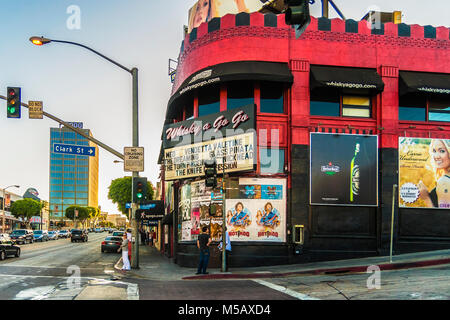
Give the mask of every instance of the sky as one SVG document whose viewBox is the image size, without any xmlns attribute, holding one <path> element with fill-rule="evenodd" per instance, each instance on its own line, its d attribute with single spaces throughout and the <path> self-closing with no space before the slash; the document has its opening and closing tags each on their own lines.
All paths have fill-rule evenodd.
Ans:
<svg viewBox="0 0 450 320">
<path fill-rule="evenodd" d="M 177 59 L 183 38 L 183 25 L 188 24 L 188 11 L 196 0 L 0 0 L 0 28 L 3 36 L 0 45 L 0 95 L 6 95 L 7 86 L 22 87 L 22 103 L 32 100 L 42 101 L 45 111 L 65 121 L 72 122 L 83 122 L 85 128 L 91 129 L 94 137 L 121 153 L 126 146 L 132 146 L 132 111 L 131 75 L 109 62 L 82 48 L 71 45 L 55 43 L 40 47 L 32 45 L 28 39 L 32 36 L 44 36 L 48 38 L 77 42 L 89 46 L 130 69 L 134 67 L 139 68 L 139 133 L 140 145 L 145 149 L 145 171 L 139 175 L 146 177 L 156 186 L 159 174 L 158 160 L 161 134 L 167 103 L 170 97 L 171 85 L 168 74 L 168 59 Z M 42 199 L 49 200 L 49 186 L 50 128 L 60 126 L 55 121 L 45 118 L 41 120 L 28 119 L 28 111 L 22 107 L 22 119 L 6 119 L 6 101 L 0 100 L 4 106 L 0 114 L 0 134 L 3 146 L 0 158 L 0 189 L 10 185 L 21 185 L 7 190 L 22 196 L 29 187 L 37 189 Z M 404 23 L 449 27 L 450 0 L 432 0 L 427 6 L 421 0 L 334 0 L 347 19 L 359 20 L 370 10 L 377 7 L 382 11 L 402 10 Z M 117 157 L 100 148 L 99 155 L 99 204 L 102 210 L 111 213 L 118 213 L 117 206 L 107 198 L 108 188 L 113 179 L 132 175 L 124 172 L 122 163 L 114 164 Z M 321 15 L 320 0 L 311 6 L 311 14 L 317 17 Z M 73 19 L 74 11 L 67 11 L 73 4 L 80 9 L 80 20 Z M 330 18 L 338 17 L 330 5 Z"/>
</svg>

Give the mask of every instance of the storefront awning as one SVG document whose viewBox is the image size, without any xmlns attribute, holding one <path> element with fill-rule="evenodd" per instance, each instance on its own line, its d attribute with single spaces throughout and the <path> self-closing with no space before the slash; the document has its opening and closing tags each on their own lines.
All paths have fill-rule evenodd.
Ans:
<svg viewBox="0 0 450 320">
<path fill-rule="evenodd" d="M 375 69 L 342 67 L 326 66 L 311 66 L 311 90 L 321 89 L 344 92 L 345 93 L 368 93 L 375 94 L 384 91 L 384 84 L 380 75 L 376 71 Z"/>
<path fill-rule="evenodd" d="M 169 101 L 167 110 L 166 119 L 173 117 L 173 106 L 175 101 L 181 97 L 197 89 L 224 82 L 231 81 L 247 80 L 264 81 L 283 82 L 292 84 L 293 80 L 293 76 L 287 63 L 270 62 L 260 61 L 239 61 L 215 65 L 201 70 L 195 73 L 186 79 L 172 96 Z"/>
<path fill-rule="evenodd" d="M 402 96 L 413 93 L 418 93 L 432 95 L 443 95 L 450 96 L 450 74 L 420 72 L 400 71 L 399 78 L 399 84 L 400 96 Z"/>
</svg>

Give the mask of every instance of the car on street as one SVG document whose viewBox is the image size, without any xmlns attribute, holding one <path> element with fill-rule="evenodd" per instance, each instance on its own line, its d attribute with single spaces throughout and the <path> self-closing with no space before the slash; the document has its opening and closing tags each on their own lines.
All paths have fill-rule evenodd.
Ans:
<svg viewBox="0 0 450 320">
<path fill-rule="evenodd" d="M 58 239 L 58 235 L 57 231 L 50 231 L 49 230 L 48 235 L 49 240 L 56 240 Z"/>
<path fill-rule="evenodd" d="M 43 230 L 34 230 L 33 233 L 34 237 L 34 241 L 41 241 L 39 242 L 47 241 L 49 240 L 48 233 L 47 231 Z"/>
<path fill-rule="evenodd" d="M 102 233 L 101 228 L 95 228 L 95 233 L 100 233 L 101 231 Z"/>
<path fill-rule="evenodd" d="M 2 234 L 0 237 L 0 260 L 5 260 L 7 256 L 11 256 L 20 257 L 20 255 L 21 251 L 19 246 L 15 245 L 12 239 L 6 234 Z"/>
<path fill-rule="evenodd" d="M 19 244 L 33 243 L 34 242 L 34 238 L 33 231 L 28 229 L 15 229 L 10 235 L 11 240 Z"/>
<path fill-rule="evenodd" d="M 70 236 L 70 232 L 67 230 L 60 230 L 59 233 L 59 237 L 62 238 L 69 238 Z"/>
<path fill-rule="evenodd" d="M 101 244 L 101 252 L 116 252 L 116 254 L 120 248 L 121 250 L 121 246 L 123 239 L 120 237 L 109 236 L 105 238 L 105 239 Z"/>
<path fill-rule="evenodd" d="M 109 227 L 108 233 L 113 233 L 113 232 L 118 230 L 111 228 L 110 228 Z"/>
<path fill-rule="evenodd" d="M 125 232 L 123 231 L 116 231 L 112 233 L 112 236 L 115 237 L 123 237 L 123 236 Z"/>
<path fill-rule="evenodd" d="M 71 242 L 76 242 L 74 241 L 81 242 L 87 242 L 88 240 L 88 235 L 86 231 L 87 230 L 74 229 L 71 233 Z"/>
</svg>

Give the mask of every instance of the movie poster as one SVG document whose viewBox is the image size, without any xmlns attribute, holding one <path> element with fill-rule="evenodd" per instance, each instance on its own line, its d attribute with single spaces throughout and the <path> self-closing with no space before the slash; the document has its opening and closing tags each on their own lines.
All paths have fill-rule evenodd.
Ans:
<svg viewBox="0 0 450 320">
<path fill-rule="evenodd" d="M 261 241 L 282 242 L 286 241 L 285 231 L 286 225 L 286 179 L 271 179 L 239 178 L 239 192 L 234 200 L 227 196 L 226 205 L 226 219 L 231 241 Z"/>
<path fill-rule="evenodd" d="M 325 205 L 368 206 L 378 206 L 378 137 L 373 135 L 330 134 L 320 133 L 311 133 L 310 150 L 310 204 Z"/>
<path fill-rule="evenodd" d="M 399 137 L 399 206 L 406 208 L 423 208 L 450 209 L 450 140 L 446 139 L 413 138 Z"/>
</svg>

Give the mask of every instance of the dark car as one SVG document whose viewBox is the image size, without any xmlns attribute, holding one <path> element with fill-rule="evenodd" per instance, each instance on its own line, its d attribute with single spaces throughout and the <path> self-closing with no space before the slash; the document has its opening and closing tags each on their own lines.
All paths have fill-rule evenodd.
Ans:
<svg viewBox="0 0 450 320">
<path fill-rule="evenodd" d="M 6 235 L 2 235 L 1 237 L 0 235 L 0 260 L 5 260 L 7 256 L 11 256 L 20 257 L 20 247 L 14 244 L 10 237 Z"/>
<path fill-rule="evenodd" d="M 101 245 L 101 252 L 118 252 L 118 251 L 121 247 L 121 245 L 123 240 L 121 237 L 117 237 L 109 236 L 105 238 Z"/>
<path fill-rule="evenodd" d="M 86 231 L 85 230 L 73 229 L 71 232 L 71 242 L 76 242 L 74 241 L 80 242 L 78 241 L 87 242 L 88 240 L 88 235 Z"/>
<path fill-rule="evenodd" d="M 17 243 L 21 244 L 32 243 L 34 242 L 34 235 L 32 230 L 22 229 L 16 229 L 18 230 L 14 230 L 10 235 L 11 240 L 12 240 Z"/>
<path fill-rule="evenodd" d="M 47 241 L 49 240 L 47 231 L 43 230 L 35 230 L 34 232 L 33 230 L 34 240 L 35 241 L 39 241 L 44 242 L 42 241 Z"/>
</svg>

